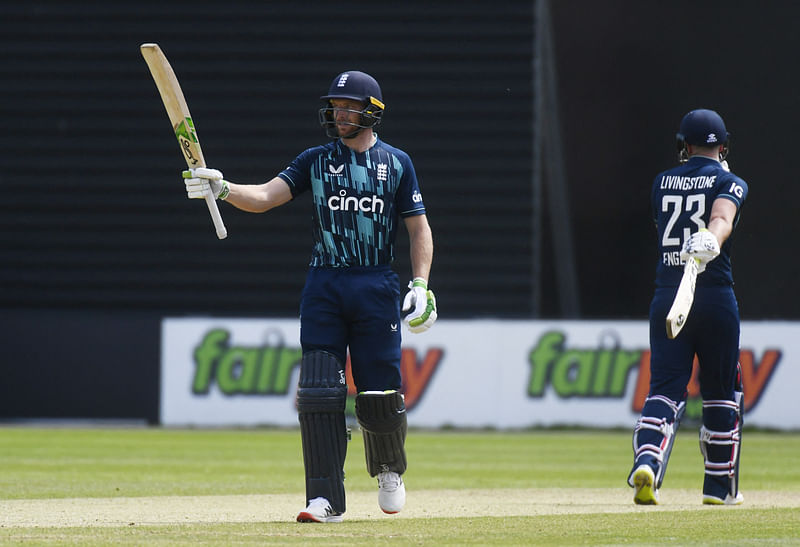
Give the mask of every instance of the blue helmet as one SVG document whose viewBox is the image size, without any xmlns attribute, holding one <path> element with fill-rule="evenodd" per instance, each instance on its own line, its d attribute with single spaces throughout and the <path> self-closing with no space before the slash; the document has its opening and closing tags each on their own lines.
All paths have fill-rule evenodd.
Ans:
<svg viewBox="0 0 800 547">
<path fill-rule="evenodd" d="M 697 109 L 689 112 L 683 118 L 680 125 L 679 131 L 676 135 L 677 146 L 681 161 L 688 159 L 687 145 L 691 145 L 708 147 L 723 146 L 723 152 L 720 156 L 721 160 L 725 158 L 728 149 L 727 144 L 730 136 L 721 117 L 717 112 L 707 109 Z"/>
<path fill-rule="evenodd" d="M 361 114 L 359 123 L 352 124 L 360 129 L 346 136 L 348 138 L 354 137 L 364 129 L 373 127 L 379 124 L 385 108 L 382 98 L 381 90 L 377 81 L 371 75 L 358 71 L 346 71 L 336 76 L 332 82 L 327 95 L 322 96 L 323 106 L 319 111 L 319 121 L 329 137 L 334 138 L 339 136 L 334 117 L 331 99 L 347 99 L 359 101 L 363 104 L 362 110 L 352 110 Z"/>
</svg>

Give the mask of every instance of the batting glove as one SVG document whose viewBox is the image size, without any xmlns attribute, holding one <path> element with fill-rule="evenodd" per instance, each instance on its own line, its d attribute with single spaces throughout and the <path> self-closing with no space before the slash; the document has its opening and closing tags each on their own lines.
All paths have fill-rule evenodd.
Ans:
<svg viewBox="0 0 800 547">
<path fill-rule="evenodd" d="M 411 332 L 416 333 L 420 333 L 429 329 L 437 319 L 436 299 L 433 292 L 427 289 L 427 283 L 425 279 L 418 277 L 408 283 L 409 290 L 404 299 L 402 309 L 404 316 L 403 321 Z"/>
<path fill-rule="evenodd" d="M 225 200 L 229 193 L 229 183 L 223 179 L 223 174 L 219 170 L 206 168 L 195 168 L 181 172 L 186 186 L 188 197 L 192 199 L 205 199 L 206 195 L 211 195 L 216 199 Z"/>
<path fill-rule="evenodd" d="M 696 259 L 698 264 L 698 274 L 703 272 L 706 268 L 706 264 L 718 256 L 720 252 L 719 244 L 714 234 L 705 229 L 701 229 L 686 240 L 680 254 L 682 260 Z"/>
</svg>

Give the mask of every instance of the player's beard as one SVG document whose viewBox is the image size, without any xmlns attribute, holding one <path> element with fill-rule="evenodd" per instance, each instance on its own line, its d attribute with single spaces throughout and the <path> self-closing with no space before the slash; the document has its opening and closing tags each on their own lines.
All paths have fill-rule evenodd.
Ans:
<svg viewBox="0 0 800 547">
<path fill-rule="evenodd" d="M 345 124 L 337 124 L 337 129 L 340 138 L 345 139 L 350 139 L 354 138 L 360 134 L 363 128 L 347 123 Z M 347 133 L 343 133 L 342 129 L 349 130 Z"/>
</svg>

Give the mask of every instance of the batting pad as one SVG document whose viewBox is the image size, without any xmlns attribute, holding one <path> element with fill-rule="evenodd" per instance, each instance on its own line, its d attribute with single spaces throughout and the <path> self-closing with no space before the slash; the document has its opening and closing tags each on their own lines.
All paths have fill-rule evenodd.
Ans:
<svg viewBox="0 0 800 547">
<path fill-rule="evenodd" d="M 364 440 L 367 469 L 372 478 L 381 472 L 392 471 L 402 475 L 408 466 L 404 446 L 407 430 L 407 417 L 403 396 L 396 391 L 382 392 L 371 391 L 359 393 L 356 398 L 356 415 L 362 430 Z"/>
<path fill-rule="evenodd" d="M 344 367 L 334 355 L 322 351 L 308 352 L 303 356 L 297 398 L 306 480 L 306 502 L 317 497 L 324 497 L 330 502 L 334 511 L 341 513 L 345 512 L 344 467 L 347 445 L 347 431 L 344 413 L 346 402 L 347 388 L 344 378 Z"/>
</svg>

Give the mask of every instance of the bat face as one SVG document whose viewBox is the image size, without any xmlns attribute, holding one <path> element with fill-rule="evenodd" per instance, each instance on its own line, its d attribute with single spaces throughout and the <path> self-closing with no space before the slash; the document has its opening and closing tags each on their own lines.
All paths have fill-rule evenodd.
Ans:
<svg viewBox="0 0 800 547">
<path fill-rule="evenodd" d="M 140 50 L 149 68 L 155 82 L 187 164 L 191 168 L 206 166 L 193 121 L 177 78 L 166 57 L 158 45 L 153 43 L 148 43 L 140 45 Z M 207 194 L 206 202 L 219 239 L 227 238 L 227 232 L 213 196 Z"/>
<path fill-rule="evenodd" d="M 684 326 L 692 305 L 694 297 L 698 267 L 696 260 L 691 259 L 686 262 L 683 275 L 674 299 L 673 304 L 666 317 L 666 328 L 668 338 L 674 339 Z"/>
<path fill-rule="evenodd" d="M 188 166 L 192 168 L 206 166 L 204 158 L 196 132 L 194 123 L 176 75 L 163 52 L 157 44 L 142 44 L 140 50 L 149 68 L 157 87 L 175 134 Z"/>
</svg>

